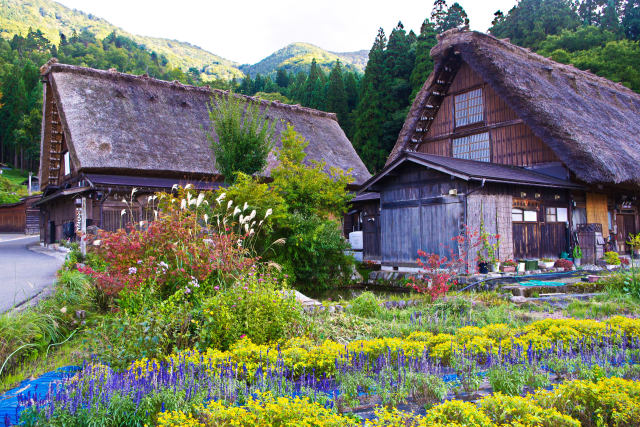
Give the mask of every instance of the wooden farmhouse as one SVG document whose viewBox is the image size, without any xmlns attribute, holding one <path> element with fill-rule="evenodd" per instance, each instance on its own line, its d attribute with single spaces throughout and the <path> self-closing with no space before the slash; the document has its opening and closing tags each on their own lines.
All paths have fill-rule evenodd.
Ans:
<svg viewBox="0 0 640 427">
<path fill-rule="evenodd" d="M 626 243 L 629 234 L 640 231 L 639 211 L 640 181 L 640 95 L 619 84 L 567 65 L 560 64 L 524 49 L 482 33 L 452 30 L 441 35 L 431 53 L 435 66 L 414 102 L 384 169 L 365 183 L 354 203 L 359 215 L 356 223 L 364 232 L 364 259 L 381 261 L 384 268 L 416 266 L 417 250 L 442 253 L 465 228 L 478 230 L 482 221 L 487 232 L 500 234 L 498 257 L 502 260 L 523 258 L 558 257 L 579 242 L 585 260 L 593 262 L 605 250 L 628 251 Z"/>
<path fill-rule="evenodd" d="M 41 211 L 40 226 L 41 240 L 49 244 L 74 235 L 81 225 L 83 211 L 86 224 L 108 230 L 120 228 L 124 221 L 154 218 L 145 204 L 149 194 L 159 191 L 169 191 L 174 184 L 192 184 L 198 189 L 211 189 L 219 186 L 222 178 L 216 169 L 214 155 L 206 136 L 211 130 L 208 111 L 215 93 L 227 95 L 225 92 L 133 75 L 60 64 L 52 60 L 41 69 L 44 97 L 40 168 L 40 184 L 43 195 L 38 203 Z M 327 166 L 351 171 L 355 185 L 360 185 L 371 176 L 340 127 L 334 114 L 297 106 L 242 97 L 245 102 L 259 102 L 270 118 L 276 120 L 276 146 L 280 145 L 279 136 L 286 123 L 291 123 L 297 132 L 308 140 L 307 161 L 325 161 Z M 137 188 L 131 218 L 120 216 L 124 207 L 123 198 L 128 200 L 133 188 Z M 265 172 L 266 177 L 277 163 L 276 155 L 271 152 Z"/>
</svg>

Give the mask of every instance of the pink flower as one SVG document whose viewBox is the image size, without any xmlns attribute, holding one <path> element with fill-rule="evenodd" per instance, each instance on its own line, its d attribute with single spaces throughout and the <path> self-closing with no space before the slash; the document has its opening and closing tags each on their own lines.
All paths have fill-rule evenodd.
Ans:
<svg viewBox="0 0 640 427">
<path fill-rule="evenodd" d="M 219 286 L 215 286 L 214 289 L 214 290 L 218 291 L 220 289 Z"/>
<path fill-rule="evenodd" d="M 240 337 L 240 339 L 244 339 L 246 336 L 246 334 L 242 334 Z"/>
</svg>

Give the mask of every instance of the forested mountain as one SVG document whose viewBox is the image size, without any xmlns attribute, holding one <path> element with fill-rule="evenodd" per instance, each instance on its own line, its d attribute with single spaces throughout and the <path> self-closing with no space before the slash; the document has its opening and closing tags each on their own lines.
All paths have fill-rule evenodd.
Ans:
<svg viewBox="0 0 640 427">
<path fill-rule="evenodd" d="M 244 65 L 240 66 L 240 70 L 254 78 L 257 74 L 266 75 L 271 75 L 276 73 L 279 68 L 295 74 L 302 71 L 308 72 L 311 66 L 312 60 L 316 60 L 317 65 L 325 72 L 329 72 L 337 60 L 341 60 L 345 64 L 345 68 L 351 70 L 363 71 L 366 64 L 367 51 L 363 51 L 343 53 L 333 53 L 308 43 L 301 43 L 300 42 L 290 44 L 283 48 L 278 50 L 272 54 L 255 64 L 251 65 Z"/>
<path fill-rule="evenodd" d="M 446 0 L 436 0 L 430 15 L 424 21 L 418 34 L 406 30 L 400 22 L 388 35 L 380 28 L 369 53 L 364 74 L 356 71 L 353 64 L 360 55 L 331 53 L 311 45 L 296 42 L 273 54 L 254 66 L 241 66 L 251 76 L 206 82 L 211 85 L 266 99 L 298 104 L 337 113 L 339 122 L 370 171 L 375 172 L 382 168 L 402 126 L 411 102 L 434 67 L 428 51 L 436 44 L 436 35 L 446 29 L 468 26 L 469 20 L 464 10 L 457 2 L 448 7 Z M 0 162 L 7 162 L 36 171 L 39 152 L 41 95 L 38 67 L 51 56 L 58 56 L 62 62 L 140 74 L 146 72 L 155 77 L 203 85 L 202 69 L 195 67 L 181 71 L 166 55 L 119 32 L 109 32 L 101 37 L 89 30 L 104 31 L 104 21 L 78 12 L 90 26 L 70 33 L 56 33 L 56 43 L 38 28 L 26 29 L 22 36 L 9 37 L 4 26 L 6 40 L 0 40 L 0 145 Z M 640 91 L 640 0 L 520 0 L 508 13 L 496 12 L 491 33 L 561 62 L 572 64 Z M 3 6 L 2 19 L 15 19 L 5 6 L 17 0 L 0 0 Z M 31 8 L 45 0 L 22 1 Z"/>
<path fill-rule="evenodd" d="M 490 33 L 501 38 L 510 38 L 511 42 L 531 49 L 558 62 L 567 63 L 620 83 L 640 93 L 640 0 L 521 0 L 505 15 L 500 11 L 496 12 Z"/>
<path fill-rule="evenodd" d="M 69 37 L 74 33 L 89 32 L 97 38 L 102 39 L 115 31 L 120 35 L 125 36 L 159 55 L 163 55 L 172 66 L 186 71 L 193 66 L 207 75 L 202 76 L 207 79 L 230 79 L 244 75 L 237 68 L 238 64 L 220 57 L 196 46 L 183 42 L 159 38 L 147 37 L 130 34 L 101 18 L 73 9 L 68 8 L 54 1 L 48 0 L 0 0 L 0 36 L 6 39 L 10 39 L 16 34 L 26 36 L 30 28 L 41 31 L 46 38 L 53 44 L 58 45 L 60 41 L 60 32 Z"/>
</svg>

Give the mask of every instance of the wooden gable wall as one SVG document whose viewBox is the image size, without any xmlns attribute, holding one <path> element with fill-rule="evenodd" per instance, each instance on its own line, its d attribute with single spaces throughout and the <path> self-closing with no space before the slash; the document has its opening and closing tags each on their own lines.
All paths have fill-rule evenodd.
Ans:
<svg viewBox="0 0 640 427">
<path fill-rule="evenodd" d="M 542 142 L 505 102 L 470 66 L 463 62 L 460 67 L 438 112 L 417 151 L 435 155 L 452 156 L 451 139 L 489 131 L 491 148 L 491 162 L 519 166 L 529 166 L 537 164 L 559 161 L 555 153 Z M 484 121 L 482 122 L 456 129 L 454 125 L 454 97 L 458 94 L 478 88 L 483 88 Z"/>
</svg>

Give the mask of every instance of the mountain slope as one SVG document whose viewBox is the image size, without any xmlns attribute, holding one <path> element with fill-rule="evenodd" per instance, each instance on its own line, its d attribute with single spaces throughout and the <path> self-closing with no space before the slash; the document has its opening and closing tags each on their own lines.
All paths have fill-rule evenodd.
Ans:
<svg viewBox="0 0 640 427">
<path fill-rule="evenodd" d="M 325 71 L 329 71 L 338 58 L 342 61 L 345 68 L 362 72 L 366 63 L 367 51 L 362 51 L 342 53 L 333 53 L 311 44 L 298 42 L 290 44 L 278 50 L 257 63 L 252 65 L 243 65 L 239 68 L 244 72 L 249 74 L 254 78 L 256 74 L 267 75 L 275 73 L 279 67 L 291 72 L 308 71 L 312 61 L 315 58 L 317 62 Z"/>
<path fill-rule="evenodd" d="M 243 77 L 237 66 L 239 65 L 189 43 L 172 40 L 134 35 L 127 32 L 96 16 L 77 10 L 68 8 L 56 2 L 49 0 L 0 0 L 0 36 L 9 39 L 15 34 L 26 35 L 30 27 L 35 30 L 40 29 L 51 42 L 58 44 L 60 39 L 60 31 L 69 37 L 74 30 L 79 33 L 85 29 L 102 39 L 113 31 L 130 38 L 143 45 L 148 49 L 165 56 L 171 65 L 186 71 L 192 66 L 206 73 L 204 78 L 215 79 L 229 79 L 235 77 Z"/>
</svg>

